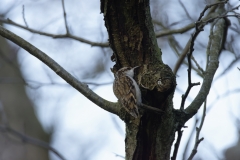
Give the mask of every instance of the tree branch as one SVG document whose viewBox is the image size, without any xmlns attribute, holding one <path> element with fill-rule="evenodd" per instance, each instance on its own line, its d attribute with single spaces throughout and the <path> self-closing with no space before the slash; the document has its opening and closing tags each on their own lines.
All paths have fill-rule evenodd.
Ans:
<svg viewBox="0 0 240 160">
<path fill-rule="evenodd" d="M 189 146 L 192 141 L 192 138 L 196 127 L 199 120 L 200 119 L 195 116 L 195 120 L 194 125 L 192 128 L 191 132 L 188 138 L 188 140 L 184 148 L 183 155 L 182 153 L 182 158 L 183 160 L 187 159 L 187 153 Z"/>
<path fill-rule="evenodd" d="M 78 41 L 84 43 L 88 44 L 92 46 L 105 47 L 109 47 L 109 45 L 106 41 L 106 43 L 93 42 L 83 38 L 75 36 L 69 33 L 63 34 L 53 34 L 45 32 L 43 32 L 27 27 L 29 26 L 24 26 L 13 21 L 9 19 L 6 19 L 0 18 L 0 22 L 7 24 L 9 24 L 26 30 L 30 31 L 30 32 L 42 35 L 49 37 L 56 38 L 70 38 Z"/>
<path fill-rule="evenodd" d="M 181 5 L 186 15 L 190 20 L 194 21 L 192 17 L 190 15 L 187 9 L 181 0 L 178 0 L 180 5 Z"/>
<path fill-rule="evenodd" d="M 69 30 L 67 21 L 65 7 L 64 0 L 61 0 L 62 4 L 63 12 L 64 18 L 64 22 L 67 36 L 69 34 Z"/>
<path fill-rule="evenodd" d="M 189 47 L 189 53 L 187 54 L 188 66 L 188 87 L 185 93 L 185 94 L 182 95 L 182 99 L 181 103 L 180 110 L 183 110 L 184 108 L 185 101 L 187 97 L 190 92 L 190 91 L 193 86 L 200 85 L 200 83 L 192 83 L 191 76 L 191 71 L 192 67 L 191 60 L 192 54 L 194 50 L 194 43 L 197 37 L 201 31 L 203 31 L 204 24 L 201 24 L 200 21 L 201 20 L 200 17 L 202 16 L 202 13 L 201 13 L 199 18 L 197 23 L 196 21 L 196 30 L 192 35 Z"/>
<path fill-rule="evenodd" d="M 197 152 L 197 148 L 201 141 L 205 140 L 204 139 L 203 136 L 200 140 L 199 138 L 200 132 L 202 128 L 206 114 L 206 107 L 207 99 L 204 104 L 203 113 L 200 125 L 199 127 L 196 127 L 196 132 L 197 130 L 196 137 L 194 147 L 191 154 L 188 159 L 188 160 L 192 160 L 194 156 Z"/>
<path fill-rule="evenodd" d="M 114 103 L 106 100 L 102 98 L 95 93 L 90 89 L 89 89 L 87 85 L 80 82 L 57 63 L 47 55 L 43 52 L 28 42 L 16 35 L 10 31 L 0 26 L 0 35 L 10 40 L 18 45 L 43 62 L 44 63 L 49 67 L 57 74 L 73 87 L 94 103 L 103 109 L 108 111 L 114 114 L 118 114 L 120 110 L 120 106 L 118 103 Z"/>
<path fill-rule="evenodd" d="M 181 126 L 177 131 L 178 132 L 178 136 L 176 142 L 174 146 L 173 157 L 172 155 L 171 160 L 176 160 L 179 146 L 180 144 L 183 132 L 183 130 L 181 130 Z"/>
<path fill-rule="evenodd" d="M 224 19 L 217 19 L 217 21 L 215 25 L 215 29 L 212 35 L 210 35 L 209 41 L 213 41 L 209 44 L 211 44 L 210 48 L 209 63 L 207 67 L 203 81 L 203 83 L 198 94 L 193 101 L 185 110 L 186 114 L 185 121 L 186 121 L 192 117 L 198 110 L 202 104 L 205 100 L 210 90 L 214 75 L 218 67 L 219 62 L 218 60 L 219 54 L 221 50 L 222 46 L 222 42 L 225 26 L 226 24 Z M 219 6 L 222 8 L 217 11 L 221 13 L 220 14 L 224 12 L 224 6 Z"/>
<path fill-rule="evenodd" d="M 157 38 L 169 35 L 176 34 L 176 33 L 180 34 L 190 30 L 191 28 L 192 30 L 195 26 L 195 23 L 191 23 L 187 25 L 186 26 L 179 29 L 175 29 L 162 31 L 156 33 L 156 36 Z M 216 15 L 214 11 L 215 11 L 216 7 L 217 6 L 213 7 L 212 7 L 208 13 L 209 14 L 205 16 L 207 17 L 202 18 L 202 20 L 207 21 L 207 20 L 212 18 Z M 153 20 L 154 23 L 158 23 L 157 21 Z"/>
<path fill-rule="evenodd" d="M 23 4 L 22 9 L 22 16 L 25 24 L 28 29 L 28 25 L 25 17 L 25 8 Z"/>
<path fill-rule="evenodd" d="M 15 136 L 20 138 L 23 142 L 26 142 L 34 145 L 39 146 L 53 152 L 54 154 L 62 160 L 66 160 L 61 154 L 47 143 L 38 139 L 28 136 L 13 129 L 7 126 L 0 125 L 0 131 L 5 132 L 7 132 Z"/>
</svg>

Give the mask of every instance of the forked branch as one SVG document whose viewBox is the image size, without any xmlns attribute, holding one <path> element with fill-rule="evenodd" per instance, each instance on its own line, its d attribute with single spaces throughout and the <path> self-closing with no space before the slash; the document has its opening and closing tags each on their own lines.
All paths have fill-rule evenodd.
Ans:
<svg viewBox="0 0 240 160">
<path fill-rule="evenodd" d="M 218 67 L 219 62 L 218 60 L 219 54 L 222 48 L 222 40 L 224 36 L 224 30 L 226 29 L 225 24 L 226 26 L 225 20 L 222 18 L 215 20 L 215 27 L 212 33 L 214 33 L 210 36 L 209 40 L 211 45 L 209 48 L 210 49 L 209 53 L 211 53 L 209 56 L 209 61 L 206 70 L 201 88 L 197 95 L 193 101 L 185 110 L 186 115 L 185 120 L 186 121 L 191 118 L 195 114 L 206 99 L 207 96 L 210 90 L 214 75 Z M 218 10 L 219 14 L 224 13 L 224 7 L 225 6 L 221 5 Z"/>
</svg>

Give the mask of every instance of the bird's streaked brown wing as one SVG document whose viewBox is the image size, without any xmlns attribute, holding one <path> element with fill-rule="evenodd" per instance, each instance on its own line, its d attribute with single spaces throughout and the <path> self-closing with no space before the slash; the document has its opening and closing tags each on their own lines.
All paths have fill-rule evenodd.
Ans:
<svg viewBox="0 0 240 160">
<path fill-rule="evenodd" d="M 133 117 L 137 118 L 139 115 L 137 104 L 136 96 L 136 92 L 135 87 L 133 84 L 132 80 L 127 76 L 120 76 L 122 77 L 117 77 L 114 82 L 113 87 L 114 93 L 120 102 L 123 106 Z"/>
</svg>

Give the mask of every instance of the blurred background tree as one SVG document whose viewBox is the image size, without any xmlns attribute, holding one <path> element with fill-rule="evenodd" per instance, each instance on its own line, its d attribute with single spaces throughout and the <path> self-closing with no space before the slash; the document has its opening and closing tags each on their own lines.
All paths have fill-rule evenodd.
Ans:
<svg viewBox="0 0 240 160">
<path fill-rule="evenodd" d="M 0 65 L 1 63 L 0 72 L 0 108 L 1 124 L 0 128 L 1 132 L 0 137 L 0 160 L 18 160 L 35 159 L 37 160 L 48 159 L 48 150 L 38 146 L 33 145 L 28 143 L 24 143 L 24 137 L 16 136 L 16 132 L 4 127 L 8 126 L 15 130 L 20 132 L 26 135 L 31 136 L 49 143 L 49 136 L 43 129 L 37 118 L 33 107 L 33 103 L 29 99 L 25 91 L 25 81 L 19 69 L 19 65 L 17 61 L 17 56 L 16 54 L 18 49 L 14 47 L 9 45 L 4 37 L 0 37 Z"/>
<path fill-rule="evenodd" d="M 49 55 L 78 79 L 88 84 L 90 88 L 103 97 L 112 101 L 117 99 L 112 95 L 112 86 L 113 76 L 109 69 L 114 64 L 109 60 L 113 52 L 107 46 L 108 35 L 104 25 L 103 16 L 100 12 L 100 2 L 95 0 L 87 1 L 65 1 L 68 28 L 71 35 L 68 39 L 63 36 L 66 32 L 62 6 L 62 1 L 6 1 L 2 0 L 0 10 L 2 15 L 1 22 L 9 29 L 35 45 Z M 68 159 L 122 159 L 118 155 L 124 156 L 124 124 L 115 116 L 100 109 L 87 100 L 60 78 L 40 61 L 28 54 L 25 50 L 19 48 L 14 51 L 17 56 L 8 54 L 11 60 L 15 58 L 19 62 L 7 63 L 17 67 L 11 67 L 22 71 L 16 75 L 23 75 L 23 78 L 8 78 L 11 72 L 7 71 L 8 75 L 3 75 L 4 79 L 0 85 L 4 87 L 8 86 L 25 85 L 26 92 L 34 104 L 36 113 L 46 132 L 52 133 L 51 145 Z M 239 117 L 239 85 L 240 74 L 237 68 L 239 63 L 239 19 L 230 16 L 231 25 L 228 31 L 227 39 L 220 57 L 220 64 L 208 98 L 206 121 L 200 134 L 205 138 L 198 149 L 197 159 L 223 159 L 226 148 L 237 143 L 238 135 L 234 117 Z M 188 40 L 194 30 L 194 24 L 206 4 L 210 4 L 215 1 L 151 1 L 151 12 L 155 30 L 158 40 L 158 44 L 163 53 L 163 61 L 173 69 Z M 202 115 L 200 111 L 194 118 L 186 124 L 188 128 L 183 130 L 183 138 L 177 159 L 187 159 L 193 147 L 195 136 L 195 127 L 199 125 Z M 195 43 L 194 57 L 204 69 L 205 63 L 205 57 L 210 27 L 210 25 L 205 27 L 205 31 L 200 34 Z M 174 99 L 175 108 L 180 108 L 181 96 L 187 88 L 187 61 L 184 61 L 177 73 L 177 87 Z M 44 138 L 27 131 L 27 122 L 19 119 L 20 127 L 11 126 L 17 130 L 43 140 L 48 141 Z M 187 106 L 199 91 L 199 87 L 194 87 L 186 102 Z M 13 92 L 8 96 L 4 91 L 6 98 L 0 97 L 2 102 L 7 99 L 12 102 L 18 96 Z M 7 105 L 3 102 L 2 107 L 9 123 L 15 119 L 7 113 Z M 193 75 L 193 81 L 197 82 L 202 80 L 198 73 L 198 67 L 194 66 L 196 71 Z M 232 0 L 226 5 L 226 9 L 237 6 L 239 2 Z M 27 109 L 29 115 L 22 118 L 32 117 L 30 122 L 34 123 L 33 117 L 35 113 L 29 113 L 32 109 Z M 183 30 L 167 34 L 168 30 L 181 29 Z M 21 29 L 13 23 L 19 24 L 27 28 Z M 44 36 L 34 31 L 49 33 Z M 51 159 L 59 159 L 51 153 Z M 16 102 L 20 105 L 27 102 Z M 10 24 L 8 18 L 14 22 Z M 19 148 L 18 153 L 23 153 Z M 6 152 L 7 148 L 0 152 Z M 26 150 L 23 155 L 27 155 Z"/>
</svg>

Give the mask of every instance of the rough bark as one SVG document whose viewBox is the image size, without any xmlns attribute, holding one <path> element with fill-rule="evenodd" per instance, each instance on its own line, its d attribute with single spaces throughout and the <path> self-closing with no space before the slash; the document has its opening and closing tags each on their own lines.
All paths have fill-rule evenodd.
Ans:
<svg viewBox="0 0 240 160">
<path fill-rule="evenodd" d="M 161 108 L 165 113 L 161 115 L 142 110 L 141 111 L 142 117 L 139 119 L 135 119 L 131 117 L 123 110 L 120 116 L 126 123 L 126 138 L 125 140 L 126 160 L 165 160 L 170 158 L 170 152 L 176 128 L 174 125 L 175 118 L 173 112 L 172 97 L 176 84 L 175 77 L 169 67 L 162 62 L 161 55 L 161 51 L 158 47 L 152 23 L 149 5 L 149 1 L 133 0 L 127 1 L 101 0 L 101 10 L 104 15 L 105 24 L 109 34 L 109 43 L 114 52 L 112 59 L 116 61 L 116 65 L 112 68 L 115 73 L 119 68 L 127 66 L 133 67 L 136 66 L 141 66 L 135 79 L 137 79 L 142 91 L 143 103 L 150 105 L 157 108 Z"/>
</svg>

